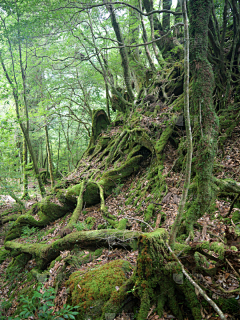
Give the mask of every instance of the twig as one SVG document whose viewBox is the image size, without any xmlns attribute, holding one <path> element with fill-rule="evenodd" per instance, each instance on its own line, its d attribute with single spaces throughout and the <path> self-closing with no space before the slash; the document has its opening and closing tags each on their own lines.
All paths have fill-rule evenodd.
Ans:
<svg viewBox="0 0 240 320">
<path fill-rule="evenodd" d="M 226 216 L 224 217 L 229 217 L 231 213 L 234 206 L 234 205 L 240 196 L 240 193 L 238 193 L 238 194 L 234 199 Z"/>
<path fill-rule="evenodd" d="M 229 265 L 232 269 L 237 277 L 240 278 L 240 276 L 236 270 L 235 270 L 233 266 L 227 258 L 226 259 L 226 260 Z"/>
<path fill-rule="evenodd" d="M 226 320 L 226 318 L 223 313 L 212 299 L 208 297 L 208 296 L 204 291 L 190 276 L 185 270 L 183 265 L 172 250 L 168 244 L 166 244 L 169 250 L 172 254 L 173 256 L 180 265 L 183 273 L 186 277 L 191 283 L 199 292 L 203 297 L 213 308 L 218 314 L 222 320 Z"/>
<path fill-rule="evenodd" d="M 151 230 L 152 231 L 154 231 L 154 229 L 146 222 L 140 219 L 128 217 L 129 216 L 126 216 L 122 217 L 130 220 L 135 220 L 143 223 L 147 225 Z"/>
</svg>

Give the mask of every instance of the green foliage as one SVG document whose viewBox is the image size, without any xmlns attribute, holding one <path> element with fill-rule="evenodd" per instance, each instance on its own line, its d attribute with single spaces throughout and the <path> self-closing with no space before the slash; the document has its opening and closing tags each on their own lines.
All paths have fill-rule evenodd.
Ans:
<svg viewBox="0 0 240 320">
<path fill-rule="evenodd" d="M 232 219 L 235 224 L 240 222 L 240 211 L 238 210 L 234 211 L 234 212 L 232 216 Z"/>
<path fill-rule="evenodd" d="M 54 306 L 55 292 L 54 288 L 49 287 L 47 290 L 43 287 L 39 286 L 37 288 L 33 293 L 32 298 L 21 295 L 18 302 L 22 305 L 21 310 L 17 317 L 9 317 L 8 320 L 17 320 L 28 319 L 31 317 L 35 318 L 36 314 L 38 317 L 38 319 L 52 320 L 57 319 L 61 320 L 66 319 L 75 319 L 75 317 L 78 313 L 77 311 L 73 311 L 78 307 L 73 307 L 69 305 L 65 305 L 62 309 L 58 311 L 53 314 L 52 306 L 53 308 Z M 6 316 L 0 316 L 0 320 L 6 319 Z"/>
<path fill-rule="evenodd" d="M 112 294 L 115 297 L 114 302 L 118 302 L 118 292 L 120 291 L 116 290 L 116 287 L 121 287 L 127 279 L 125 274 L 131 270 L 132 268 L 129 262 L 121 260 L 116 260 L 89 271 L 86 273 L 82 274 L 81 271 L 74 272 L 70 277 L 67 283 L 70 289 L 71 299 L 73 305 L 78 305 L 79 307 L 80 316 L 79 319 L 85 319 L 85 315 L 93 316 L 93 318 L 97 318 L 101 315 L 103 306 L 109 299 Z"/>
<path fill-rule="evenodd" d="M 155 207 L 154 204 L 151 203 L 147 208 L 145 213 L 144 216 L 144 221 L 148 222 L 151 218 L 153 214 L 155 208 L 153 207 Z"/>
<path fill-rule="evenodd" d="M 74 226 L 77 230 L 78 231 L 89 230 L 90 228 L 90 226 L 84 222 L 77 222 L 79 223 L 75 223 Z"/>
<path fill-rule="evenodd" d="M 95 223 L 96 219 L 92 217 L 87 217 L 85 221 L 86 225 L 87 223 L 87 228 L 91 229 Z"/>
<path fill-rule="evenodd" d="M 120 194 L 124 185 L 124 184 L 119 183 L 116 187 L 117 188 L 113 189 L 113 193 L 117 196 Z"/>
<path fill-rule="evenodd" d="M 37 233 L 38 229 L 39 228 L 34 227 L 31 227 L 31 228 L 27 226 L 23 226 L 22 229 L 22 236 L 23 238 L 27 238 L 32 235 L 36 233 Z"/>
</svg>

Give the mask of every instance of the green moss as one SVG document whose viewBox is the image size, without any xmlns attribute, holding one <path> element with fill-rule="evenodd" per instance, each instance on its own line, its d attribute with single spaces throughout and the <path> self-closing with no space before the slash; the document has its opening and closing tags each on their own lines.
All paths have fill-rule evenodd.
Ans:
<svg viewBox="0 0 240 320">
<path fill-rule="evenodd" d="M 128 220 L 125 218 L 124 218 L 120 220 L 118 225 L 118 229 L 123 230 L 127 229 L 126 228 L 126 227 Z"/>
<path fill-rule="evenodd" d="M 219 255 L 219 259 L 223 259 L 224 257 L 225 250 L 224 245 L 223 243 L 213 242 L 212 244 L 211 242 L 210 250 L 211 250 L 218 254 Z"/>
<path fill-rule="evenodd" d="M 11 263 L 8 265 L 7 270 L 7 274 L 15 273 L 20 271 L 27 263 L 31 258 L 31 254 L 23 253 L 22 253 L 16 257 L 12 259 Z"/>
<path fill-rule="evenodd" d="M 78 319 L 85 319 L 86 315 L 90 316 L 94 319 L 98 319 L 102 313 L 102 309 L 104 305 L 110 298 L 112 293 L 116 293 L 119 291 L 115 288 L 122 286 L 126 280 L 126 276 L 125 274 L 131 270 L 131 266 L 128 262 L 121 260 L 115 260 L 98 268 L 91 270 L 84 274 L 80 271 L 73 273 L 68 280 L 67 285 L 70 289 L 71 301 L 73 305 L 78 305 L 79 307 L 78 311 L 80 312 Z"/>
<path fill-rule="evenodd" d="M 108 118 L 104 110 L 103 109 L 99 109 L 97 110 L 93 110 L 92 117 L 92 131 L 90 140 L 88 148 L 86 152 L 85 153 L 86 155 L 90 154 L 94 151 L 95 145 L 95 143 L 98 137 L 102 132 L 107 130 L 107 127 L 110 123 Z"/>
<path fill-rule="evenodd" d="M 68 188 L 65 196 L 66 200 L 71 203 L 76 204 L 77 204 L 77 199 L 79 195 L 81 187 L 81 184 L 77 184 L 77 185 L 72 186 Z"/>
<path fill-rule="evenodd" d="M 235 210 L 232 216 L 232 219 L 235 224 L 239 222 L 240 222 L 240 211 L 237 210 L 236 212 Z"/>
<path fill-rule="evenodd" d="M 99 224 L 97 227 L 98 230 L 105 229 L 107 228 L 107 226 L 103 224 Z"/>
<path fill-rule="evenodd" d="M 85 222 L 88 226 L 89 230 L 90 228 L 91 230 L 94 225 L 96 220 L 94 217 L 87 217 L 85 220 Z"/>
<path fill-rule="evenodd" d="M 144 214 L 144 221 L 147 222 L 151 219 L 154 212 L 155 207 L 154 204 L 151 203 L 147 208 L 145 213 Z"/>
<path fill-rule="evenodd" d="M 238 300 L 237 300 L 234 298 L 227 299 L 222 297 L 219 297 L 219 298 L 216 302 L 220 308 L 224 313 L 228 313 L 233 314 L 238 316 L 239 314 L 239 305 Z"/>
<path fill-rule="evenodd" d="M 3 247 L 1 247 L 0 250 L 0 264 L 8 257 L 10 256 L 10 252 Z"/>
</svg>

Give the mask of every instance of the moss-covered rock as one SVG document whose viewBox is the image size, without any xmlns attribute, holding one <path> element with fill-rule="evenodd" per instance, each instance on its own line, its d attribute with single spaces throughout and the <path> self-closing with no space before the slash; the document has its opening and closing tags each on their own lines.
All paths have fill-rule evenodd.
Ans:
<svg viewBox="0 0 240 320">
<path fill-rule="evenodd" d="M 126 275 L 127 272 L 131 271 L 132 268 L 130 263 L 122 260 L 115 260 L 104 265 L 98 268 L 91 270 L 86 273 L 81 272 L 83 271 L 78 271 L 72 274 L 67 282 L 67 286 L 69 286 L 70 292 L 70 300 L 73 305 L 78 305 L 79 307 L 78 311 L 81 312 L 77 319 L 85 319 L 87 315 L 92 317 L 92 319 L 97 319 L 101 317 L 102 312 L 104 305 L 110 298 L 113 293 L 117 296 L 118 290 L 125 282 L 127 280 Z"/>
</svg>

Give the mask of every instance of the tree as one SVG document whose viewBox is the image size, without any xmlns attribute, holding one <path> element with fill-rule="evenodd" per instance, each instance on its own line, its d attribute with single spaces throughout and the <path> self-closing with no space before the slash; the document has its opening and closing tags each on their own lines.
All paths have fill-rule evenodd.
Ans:
<svg viewBox="0 0 240 320">
<path fill-rule="evenodd" d="M 172 27 L 169 13 L 179 17 L 181 12 L 171 10 L 171 1 L 163 1 L 163 9 L 154 10 L 154 1 L 143 0 L 143 7 L 134 1 L 128 2 L 114 1 L 72 2 L 62 1 L 49 4 L 47 16 L 51 17 L 52 29 L 49 36 L 48 46 L 37 47 L 34 56 L 45 61 L 45 95 L 36 104 L 43 105 L 44 120 L 51 124 L 52 135 L 58 136 L 57 160 L 59 164 L 62 137 L 68 150 L 66 159 L 68 170 L 65 177 L 46 198 L 36 205 L 26 214 L 11 219 L 15 221 L 6 236 L 5 249 L 10 251 L 15 258 L 14 263 L 25 264 L 32 256 L 36 258 L 37 268 L 43 270 L 64 251 L 79 247 L 89 249 L 94 257 L 96 248 L 109 246 L 124 247 L 129 249 L 138 248 L 139 254 L 136 268 L 130 278 L 112 291 L 99 309 L 99 296 L 93 295 L 89 298 L 79 283 L 79 274 L 73 274 L 68 283 L 71 303 L 84 305 L 83 316 L 95 309 L 98 317 L 104 317 L 106 313 L 115 313 L 122 310 L 128 298 L 138 300 L 138 310 L 137 319 L 142 320 L 148 318 L 152 305 L 156 306 L 156 313 L 161 317 L 166 305 L 176 318 L 181 320 L 185 318 L 202 319 L 201 301 L 195 289 L 206 299 L 221 318 L 225 319 L 223 312 L 189 274 L 195 271 L 209 275 L 228 265 L 239 267 L 238 252 L 226 249 L 223 243 L 216 241 L 189 244 L 190 237 L 194 241 L 194 224 L 210 209 L 218 191 L 240 193 L 240 184 L 232 179 L 221 179 L 214 176 L 214 163 L 217 152 L 218 137 L 222 144 L 226 135 L 219 136 L 220 128 L 232 132 L 239 117 L 239 98 L 234 85 L 239 79 L 239 22 L 237 2 L 233 0 L 221 6 L 209 0 L 192 0 L 188 2 L 190 28 L 188 36 L 187 15 L 187 2 L 183 1 L 182 11 L 184 16 L 184 39 L 173 31 L 183 24 L 179 21 Z M 182 197 L 177 218 L 171 229 L 170 247 L 168 243 L 168 232 L 160 227 L 163 205 L 170 197 L 168 179 L 172 171 L 180 171 L 187 167 Z M 71 217 L 51 243 L 35 243 L 31 245 L 16 241 L 26 226 L 42 228 L 61 218 L 71 211 Z M 130 216 L 124 212 L 120 220 L 107 204 L 109 196 L 122 190 L 126 180 L 136 178 L 128 191 L 125 205 L 131 205 L 135 212 L 142 217 Z M 74 155 L 77 148 L 74 139 L 83 128 L 90 133 L 89 144 L 73 171 L 70 164 L 74 164 Z M 99 215 L 105 224 L 98 225 L 91 215 L 85 220 L 85 207 L 100 204 Z M 167 164 L 164 156 L 177 151 L 179 156 L 166 171 Z M 105 92 L 118 114 L 110 117 L 110 111 L 105 102 Z M 90 231 L 83 230 L 76 223 L 80 220 L 95 229 Z M 182 55 L 182 42 L 185 46 L 184 67 L 181 60 L 174 60 Z M 137 74 L 143 86 L 132 87 Z M 132 227 L 132 220 L 138 223 L 138 231 L 127 229 Z M 132 60 L 140 64 L 143 70 L 139 74 Z M 127 25 L 122 13 L 129 12 Z M 211 270 L 198 261 L 213 265 Z M 184 117 L 187 129 L 187 139 L 185 138 Z M 193 149 L 191 134 L 191 123 L 193 128 Z M 59 11 L 62 15 L 62 21 L 58 22 Z M 180 139 L 176 128 L 181 127 Z M 223 80 L 222 84 L 217 80 L 220 75 Z M 193 165 L 191 170 L 192 148 L 193 152 Z M 188 59 L 188 44 L 191 55 Z M 189 82 L 189 61 L 191 70 Z M 157 14 L 163 14 L 162 20 Z M 157 59 L 151 59 L 153 53 Z M 107 21 L 111 18 L 111 26 Z M 181 263 L 177 255 L 181 255 Z M 187 166 L 185 160 L 187 153 Z"/>
<path fill-rule="evenodd" d="M 11 88 L 15 104 L 16 114 L 20 127 L 24 137 L 24 165 L 27 165 L 27 153 L 26 144 L 27 146 L 32 160 L 35 173 L 39 186 L 42 197 L 46 194 L 44 186 L 42 182 L 29 134 L 29 113 L 27 87 L 27 75 L 26 73 L 28 60 L 27 59 L 27 54 L 24 62 L 23 59 L 23 42 L 20 40 L 26 36 L 22 31 L 22 8 L 20 4 L 15 4 L 13 16 L 12 15 L 11 8 L 9 8 L 7 3 L 4 3 L 3 7 L 5 10 L 1 15 L 1 25 L 3 32 L 2 40 L 4 44 L 8 43 L 9 52 L 8 52 L 10 64 L 6 60 L 7 58 L 3 55 L 8 53 L 2 50 L 0 54 L 0 60 L 3 72 Z M 24 196 L 27 196 L 27 177 L 25 173 L 24 182 Z M 24 107 L 25 116 L 25 125 L 20 112 L 21 103 Z M 23 99 L 19 99 L 22 92 Z M 27 45 L 25 40 L 26 49 L 27 51 Z M 19 71 L 20 76 L 17 75 Z"/>
</svg>

